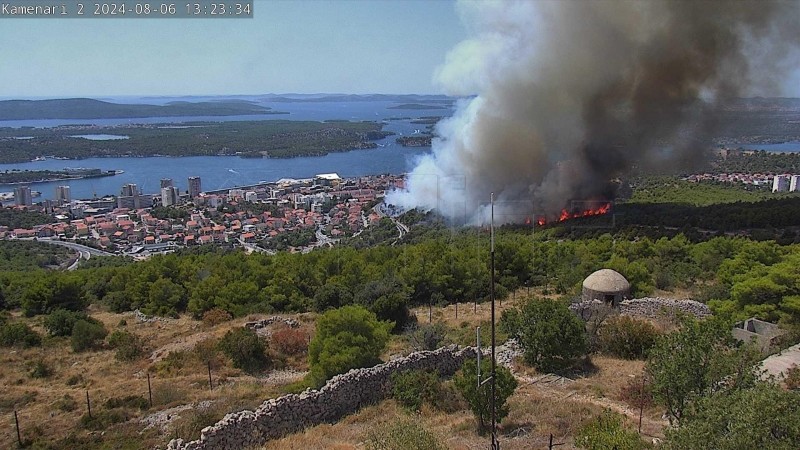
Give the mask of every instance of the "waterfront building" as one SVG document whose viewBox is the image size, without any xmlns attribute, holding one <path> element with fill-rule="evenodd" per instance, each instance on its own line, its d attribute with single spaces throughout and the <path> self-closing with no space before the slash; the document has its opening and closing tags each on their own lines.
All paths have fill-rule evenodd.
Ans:
<svg viewBox="0 0 800 450">
<path fill-rule="evenodd" d="M 122 186 L 121 192 L 121 196 L 134 196 L 139 195 L 138 186 L 135 184 L 126 184 Z"/>
<path fill-rule="evenodd" d="M 15 204 L 19 206 L 32 206 L 32 195 L 30 187 L 26 186 L 17 186 L 14 191 Z"/>
<path fill-rule="evenodd" d="M 57 186 L 55 191 L 56 203 L 59 207 L 71 201 L 71 197 L 70 186 Z"/>
<path fill-rule="evenodd" d="M 162 189 L 172 187 L 174 186 L 173 180 L 170 178 L 165 178 L 160 180 L 160 188 Z"/>
<path fill-rule="evenodd" d="M 201 180 L 199 176 L 188 177 L 188 186 L 189 198 L 192 199 L 199 196 L 202 191 L 201 186 Z"/>
</svg>

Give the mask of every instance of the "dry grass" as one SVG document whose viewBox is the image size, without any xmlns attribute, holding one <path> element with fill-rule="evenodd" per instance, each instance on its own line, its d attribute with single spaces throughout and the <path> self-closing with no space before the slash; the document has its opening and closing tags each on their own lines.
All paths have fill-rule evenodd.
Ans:
<svg viewBox="0 0 800 450">
<path fill-rule="evenodd" d="M 53 445 L 57 448 L 152 448 L 174 437 L 195 439 L 203 427 L 212 424 L 228 412 L 255 408 L 268 398 L 282 395 L 286 385 L 298 380 L 302 373 L 277 371 L 266 377 L 258 378 L 245 375 L 221 361 L 212 365 L 213 391 L 209 390 L 207 368 L 195 355 L 195 347 L 205 341 L 217 339 L 233 328 L 264 316 L 254 316 L 223 323 L 212 327 L 187 318 L 139 324 L 132 315 L 90 311 L 111 331 L 121 328 L 141 336 L 148 350 L 145 357 L 131 363 L 116 361 L 113 349 L 75 354 L 70 350 L 68 339 L 45 339 L 43 347 L 23 350 L 0 349 L 0 412 L 10 419 L 9 426 L 0 428 L 0 448 L 11 448 L 16 440 L 12 411 L 18 409 L 24 439 Z M 528 381 L 538 376 L 534 370 L 521 365 L 515 367 L 521 379 L 519 390 L 510 398 L 511 412 L 503 423 L 501 436 L 504 449 L 544 448 L 551 432 L 556 443 L 567 443 L 559 448 L 571 448 L 572 437 L 581 424 L 607 407 L 628 415 L 632 427 L 639 413 L 619 400 L 619 393 L 631 376 L 641 373 L 644 363 L 596 356 L 592 359 L 598 370 L 564 386 L 546 386 Z M 366 432 L 408 414 L 390 400 L 366 408 L 333 425 L 321 425 L 267 444 L 266 449 L 342 449 L 363 448 Z M 488 438 L 476 435 L 473 415 L 465 410 L 449 414 L 423 407 L 423 412 L 414 418 L 452 449 L 484 449 Z M 143 411 L 128 408 L 129 422 L 109 426 L 102 435 L 80 428 L 79 421 L 86 411 L 85 396 L 90 391 L 93 412 L 102 413 L 104 402 L 110 398 L 138 395 L 148 399 L 147 372 L 151 373 L 155 407 Z M 490 304 L 479 304 L 476 312 L 472 303 L 460 303 L 456 320 L 454 305 L 434 309 L 434 320 L 443 322 L 460 334 L 473 338 L 475 326 L 490 319 Z M 184 412 L 165 432 L 155 429 L 144 431 L 139 419 L 168 407 L 204 401 L 212 401 L 209 410 Z M 34 379 L 28 375 L 28 361 L 43 359 L 55 372 L 49 379 Z M 663 425 L 658 410 L 645 411 L 644 435 L 660 436 Z M 155 368 L 171 351 L 183 355 L 184 367 L 157 373 Z M 409 353 L 410 348 L 404 337 L 394 337 L 385 356 Z M 278 362 L 278 367 L 302 371 L 308 366 L 303 357 L 290 357 Z M 506 309 L 515 306 L 527 296 L 520 291 L 497 307 L 497 318 Z M 305 331 L 313 334 L 314 314 L 296 316 Z M 70 411 L 58 407 L 65 395 L 74 398 L 77 407 Z M 427 323 L 427 306 L 415 311 L 421 323 Z M 41 318 L 22 319 L 29 323 L 41 332 Z M 120 319 L 128 322 L 121 327 Z"/>
<path fill-rule="evenodd" d="M 211 327 L 186 317 L 150 323 L 138 323 L 132 313 L 118 314 L 94 310 L 89 314 L 104 323 L 109 332 L 121 329 L 140 335 L 146 347 L 145 357 L 132 362 L 122 362 L 115 359 L 114 350 L 108 349 L 91 352 L 75 353 L 70 349 L 69 338 L 45 338 L 41 348 L 19 349 L 0 349 L 0 383 L 5 387 L 0 394 L 0 413 L 10 418 L 11 427 L 0 427 L 0 448 L 12 448 L 17 441 L 13 423 L 13 410 L 18 411 L 23 440 L 53 445 L 57 448 L 96 448 L 102 444 L 115 448 L 151 448 L 165 443 L 173 434 L 162 435 L 159 431 L 152 430 L 142 433 L 144 426 L 137 421 L 152 413 L 169 407 L 207 400 L 213 401 L 214 422 L 228 411 L 255 408 L 266 399 L 283 394 L 279 384 L 287 384 L 295 379 L 263 379 L 245 375 L 226 364 L 211 366 L 215 389 L 209 391 L 207 367 L 197 359 L 189 358 L 190 364 L 174 373 L 158 373 L 154 371 L 154 359 L 161 359 L 173 351 L 191 354 L 199 341 L 221 337 L 229 330 L 257 317 L 235 320 Z M 102 437 L 82 428 L 78 420 L 87 412 L 85 392 L 89 392 L 93 416 L 102 415 L 105 410 L 103 404 L 109 399 L 133 395 L 148 399 L 147 374 L 150 370 L 154 407 L 143 411 L 133 408 L 124 409 L 130 420 L 126 423 L 109 426 Z M 37 379 L 28 376 L 30 362 L 41 359 L 54 370 L 49 378 Z M 68 412 L 57 407 L 66 395 L 76 400 L 77 408 Z M 281 365 L 303 370 L 306 363 L 300 357 L 283 360 Z M 45 336 L 41 324 L 43 317 L 28 319 L 16 318 L 25 321 Z M 303 329 L 313 329 L 313 323 L 302 319 Z M 151 353 L 156 353 L 157 357 L 150 359 Z M 128 324 L 120 325 L 122 319 Z"/>
</svg>

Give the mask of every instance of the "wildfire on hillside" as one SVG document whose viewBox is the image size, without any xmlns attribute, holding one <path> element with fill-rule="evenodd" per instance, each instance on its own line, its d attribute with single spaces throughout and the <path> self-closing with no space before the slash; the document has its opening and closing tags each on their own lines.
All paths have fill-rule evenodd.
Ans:
<svg viewBox="0 0 800 450">
<path fill-rule="evenodd" d="M 554 220 L 549 220 L 544 216 L 537 218 L 536 223 L 539 226 L 544 226 L 550 223 L 562 222 L 571 219 L 587 217 L 607 214 L 611 209 L 611 202 L 602 202 L 597 206 L 589 208 L 570 211 L 565 208 L 562 210 L 558 218 Z"/>
</svg>

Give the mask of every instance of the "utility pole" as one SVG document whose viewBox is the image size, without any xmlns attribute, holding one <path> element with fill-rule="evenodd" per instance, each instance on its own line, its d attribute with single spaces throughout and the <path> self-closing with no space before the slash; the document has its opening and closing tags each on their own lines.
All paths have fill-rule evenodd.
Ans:
<svg viewBox="0 0 800 450">
<path fill-rule="evenodd" d="M 494 194 L 492 193 L 490 197 L 491 201 L 490 250 L 491 268 L 490 280 L 491 316 L 491 354 L 492 358 L 491 369 L 491 450 L 499 450 L 499 443 L 497 439 L 496 428 L 496 349 L 495 322 L 495 258 L 494 225 Z"/>
</svg>

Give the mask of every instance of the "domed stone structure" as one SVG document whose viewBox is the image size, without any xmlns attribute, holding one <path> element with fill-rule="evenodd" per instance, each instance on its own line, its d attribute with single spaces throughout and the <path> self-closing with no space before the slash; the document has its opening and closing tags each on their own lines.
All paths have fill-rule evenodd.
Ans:
<svg viewBox="0 0 800 450">
<path fill-rule="evenodd" d="M 617 306 L 623 300 L 630 297 L 630 283 L 619 273 L 610 269 L 601 269 L 588 276 L 584 281 L 582 287 L 582 300 L 586 301 L 597 300 L 602 301 L 612 306 Z"/>
</svg>

